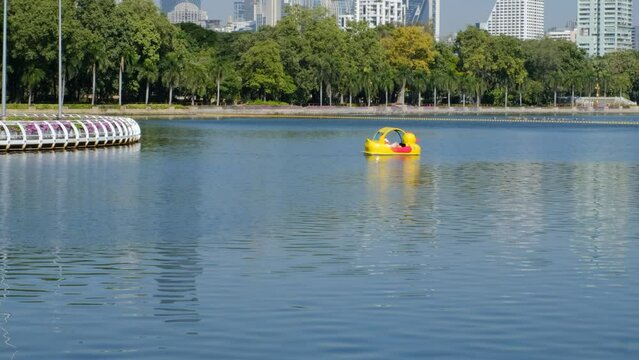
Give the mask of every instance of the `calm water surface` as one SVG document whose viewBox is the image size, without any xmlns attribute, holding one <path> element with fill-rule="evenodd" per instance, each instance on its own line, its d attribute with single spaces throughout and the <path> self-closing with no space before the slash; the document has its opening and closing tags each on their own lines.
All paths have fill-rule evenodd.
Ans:
<svg viewBox="0 0 639 360">
<path fill-rule="evenodd" d="M 636 359 L 639 355 L 639 127 L 479 124 L 360 120 L 283 120 L 232 119 L 201 121 L 142 121 L 143 141 L 137 146 L 80 151 L 0 155 L 0 359 L 440 359 Z M 363 140 L 385 124 L 416 131 L 425 151 L 419 159 L 363 157 Z"/>
</svg>

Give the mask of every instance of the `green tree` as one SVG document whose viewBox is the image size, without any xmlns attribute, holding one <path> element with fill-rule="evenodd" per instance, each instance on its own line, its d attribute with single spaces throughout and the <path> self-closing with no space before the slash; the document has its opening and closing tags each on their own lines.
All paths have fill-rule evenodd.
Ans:
<svg viewBox="0 0 639 360">
<path fill-rule="evenodd" d="M 13 0 L 9 7 L 8 28 L 12 30 L 8 32 L 9 49 L 11 58 L 7 61 L 13 70 L 13 74 L 25 87 L 33 81 L 27 81 L 33 69 L 38 68 L 52 76 L 57 73 L 57 60 L 58 56 L 57 47 L 57 3 L 43 0 Z M 55 97 L 56 87 L 56 77 L 49 80 L 48 90 L 51 97 Z M 17 83 L 15 79 L 9 82 Z"/>
<path fill-rule="evenodd" d="M 455 51 L 459 58 L 460 62 L 460 67 L 466 78 L 465 84 L 473 89 L 475 93 L 477 106 L 481 105 L 481 98 L 490 80 L 490 56 L 489 52 L 490 36 L 486 31 L 478 29 L 474 27 L 468 27 L 467 29 L 459 33 L 455 42 Z"/>
<path fill-rule="evenodd" d="M 169 89 L 168 101 L 169 105 L 172 105 L 174 87 L 179 86 L 180 81 L 183 77 L 184 67 L 184 62 L 187 55 L 175 51 L 174 52 L 170 52 L 161 60 L 160 67 L 162 84 Z"/>
<path fill-rule="evenodd" d="M 216 47 L 219 41 L 219 34 L 214 31 L 206 29 L 196 24 L 192 23 L 181 23 L 177 25 L 177 26 L 185 36 L 185 38 L 188 42 L 188 46 L 192 49 L 202 49 Z"/>
<path fill-rule="evenodd" d="M 349 105 L 352 105 L 352 95 L 359 93 L 363 88 L 367 98 L 367 102 L 370 107 L 373 95 L 382 87 L 385 77 L 394 75 L 389 71 L 385 51 L 381 44 L 379 35 L 375 30 L 370 28 L 366 22 L 351 22 L 345 33 L 342 68 L 339 80 L 339 86 L 340 92 L 348 94 L 349 98 Z"/>
<path fill-rule="evenodd" d="M 435 57 L 434 41 L 432 35 L 426 32 L 423 27 L 411 26 L 403 27 L 392 29 L 387 37 L 382 38 L 382 43 L 386 51 L 389 60 L 389 64 L 394 68 L 399 77 L 400 88 L 397 101 L 400 104 L 404 105 L 405 90 L 408 77 L 419 72 L 426 74 L 430 73 L 430 64 Z"/>
<path fill-rule="evenodd" d="M 586 60 L 585 53 L 574 44 L 567 41 L 544 38 L 546 39 L 528 41 L 524 43 L 525 65 L 527 72 L 532 79 L 539 82 L 552 93 L 552 103 L 557 107 L 557 98 L 559 92 L 571 88 L 577 84 L 580 74 L 586 67 Z"/>
<path fill-rule="evenodd" d="M 312 51 L 310 42 L 308 38 L 308 33 L 313 23 L 326 16 L 326 12 L 321 9 L 307 9 L 297 5 L 295 6 L 287 6 L 285 9 L 286 16 L 269 32 L 265 31 L 257 36 L 262 41 L 269 37 L 275 40 L 279 45 L 282 62 L 286 73 L 293 81 L 295 85 L 295 90 L 290 96 L 290 101 L 303 105 L 307 104 L 312 98 L 314 93 L 318 88 L 318 84 L 315 68 L 311 66 Z M 245 37 L 243 42 L 247 42 Z M 266 38 L 259 37 L 261 35 Z"/>
<path fill-rule="evenodd" d="M 14 75 L 20 78 L 29 78 L 23 73 L 30 71 L 36 67 L 52 75 L 57 73 L 58 47 L 58 3 L 44 0 L 13 0 L 9 9 L 8 26 L 10 30 L 8 40 L 11 44 L 11 62 L 15 71 Z M 76 19 L 76 7 L 73 0 L 63 0 L 63 55 L 64 79 L 67 80 L 75 76 L 79 71 L 87 40 L 88 32 Z M 56 77 L 51 76 L 52 94 L 56 92 Z M 64 91 L 63 87 L 57 91 Z"/>
<path fill-rule="evenodd" d="M 380 88 L 384 93 L 385 102 L 385 106 L 388 106 L 389 102 L 389 92 L 396 86 L 395 80 L 397 77 L 393 69 L 388 62 L 385 57 L 379 64 L 379 70 Z"/>
<path fill-rule="evenodd" d="M 216 106 L 220 106 L 221 94 L 221 89 L 223 84 L 226 79 L 232 77 L 234 70 L 231 62 L 218 56 L 214 53 L 209 64 L 208 70 L 211 76 L 215 83 L 216 93 Z"/>
<path fill-rule="evenodd" d="M 145 105 L 148 105 L 149 100 L 150 84 L 158 80 L 159 74 L 159 70 L 157 64 L 151 59 L 147 58 L 138 70 L 138 81 L 146 81 Z"/>
<path fill-rule="evenodd" d="M 115 17 L 116 6 L 112 0 L 77 0 L 76 4 L 78 20 L 83 27 L 89 31 L 84 34 L 86 38 L 86 46 L 85 50 L 86 62 L 91 68 L 91 102 L 93 106 L 96 102 L 98 79 L 98 72 L 102 73 L 110 68 L 114 68 L 117 58 L 113 51 L 116 46 L 114 40 L 117 33 Z"/>
<path fill-rule="evenodd" d="M 339 29 L 334 18 L 328 16 L 327 10 L 321 8 L 318 12 L 316 20 L 310 23 L 305 35 L 310 46 L 310 52 L 308 55 L 308 63 L 314 71 L 320 90 L 320 107 L 323 103 L 323 93 L 324 85 L 326 85 L 327 93 L 329 100 L 329 105 L 332 105 L 333 86 L 338 84 L 339 77 L 346 65 L 346 60 L 344 56 L 346 39 L 345 33 Z"/>
<path fill-rule="evenodd" d="M 198 53 L 191 56 L 186 65 L 184 75 L 184 81 L 183 86 L 190 95 L 191 99 L 191 105 L 194 106 L 195 102 L 198 97 L 205 97 L 209 82 L 209 74 L 207 70 L 207 64 L 210 59 L 209 54 L 206 50 L 203 50 Z"/>
<path fill-rule="evenodd" d="M 524 65 L 525 62 L 523 52 L 522 42 L 512 37 L 503 36 L 492 37 L 490 45 L 490 74 L 493 85 L 502 88 L 504 92 L 504 107 L 508 107 L 508 95 L 510 87 L 514 87 L 521 86 L 528 75 Z"/>
<path fill-rule="evenodd" d="M 457 56 L 454 52 L 453 46 L 445 43 L 437 43 L 436 45 L 437 55 L 433 64 L 432 75 L 433 81 L 431 82 L 435 85 L 435 89 L 441 87 L 447 90 L 447 97 L 448 107 L 451 107 L 451 93 L 459 88 L 462 74 L 458 70 L 458 64 L 459 60 Z M 436 99 L 436 89 L 434 92 L 434 96 Z"/>
<path fill-rule="evenodd" d="M 118 25 L 122 27 L 122 34 L 125 39 L 120 45 L 120 53 L 121 77 L 124 70 L 124 65 L 129 64 L 129 71 L 136 76 L 130 82 L 129 89 L 138 92 L 140 87 L 138 81 L 146 80 L 147 84 L 157 76 L 148 77 L 156 73 L 161 58 L 172 50 L 172 40 L 178 32 L 177 28 L 169 23 L 167 18 L 162 14 L 152 0 L 124 0 L 117 8 L 116 14 L 122 21 Z"/>
<path fill-rule="evenodd" d="M 247 52 L 242 55 L 240 62 L 240 67 L 243 80 L 243 86 L 250 91 L 253 95 L 266 99 L 270 99 L 279 100 L 280 94 L 292 94 L 295 90 L 295 86 L 291 78 L 285 73 L 281 58 L 279 45 L 273 40 L 266 40 L 251 47 Z"/>
<path fill-rule="evenodd" d="M 30 107 L 32 103 L 33 96 L 33 89 L 41 83 L 45 79 L 46 73 L 41 69 L 34 66 L 33 67 L 29 67 L 24 71 L 22 75 L 21 82 L 27 89 L 28 93 L 28 106 Z"/>
<path fill-rule="evenodd" d="M 183 31 L 174 31 L 171 35 L 167 42 L 164 55 L 161 57 L 159 65 L 160 77 L 161 84 L 169 89 L 168 98 L 169 105 L 172 105 L 174 88 L 179 86 L 180 82 L 184 77 L 185 64 L 189 55 L 187 36 Z"/>
<path fill-rule="evenodd" d="M 604 71 L 608 76 L 608 88 L 621 98 L 625 94 L 629 94 L 633 84 L 633 79 L 639 78 L 639 57 L 635 51 L 619 51 L 610 53 L 603 57 L 602 59 Z"/>
</svg>

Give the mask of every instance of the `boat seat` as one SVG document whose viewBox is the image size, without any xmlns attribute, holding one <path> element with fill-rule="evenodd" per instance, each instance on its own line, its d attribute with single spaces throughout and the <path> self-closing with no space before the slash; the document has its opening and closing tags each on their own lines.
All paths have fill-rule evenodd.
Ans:
<svg viewBox="0 0 639 360">
<path fill-rule="evenodd" d="M 405 146 L 401 147 L 402 146 L 398 147 L 392 148 L 392 151 L 396 153 L 410 153 L 412 150 L 413 149 L 409 146 Z"/>
</svg>

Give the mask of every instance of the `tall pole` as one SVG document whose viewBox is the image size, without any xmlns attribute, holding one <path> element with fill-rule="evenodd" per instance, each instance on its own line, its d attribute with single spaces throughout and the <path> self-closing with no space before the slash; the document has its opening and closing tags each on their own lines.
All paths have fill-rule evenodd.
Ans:
<svg viewBox="0 0 639 360">
<path fill-rule="evenodd" d="M 2 99 L 2 119 L 5 119 L 7 114 L 6 103 L 6 78 L 7 56 L 7 1 L 9 0 L 4 0 L 3 23 L 3 29 L 2 62 L 2 89 L 1 93 Z"/>
<path fill-rule="evenodd" d="M 59 69 L 58 73 L 59 77 L 59 84 L 58 90 L 59 94 L 58 119 L 62 119 L 62 110 L 64 95 L 63 91 L 62 66 L 62 0 L 59 0 L 59 34 L 58 32 L 59 40 Z M 5 0 L 5 5 L 7 1 Z"/>
</svg>

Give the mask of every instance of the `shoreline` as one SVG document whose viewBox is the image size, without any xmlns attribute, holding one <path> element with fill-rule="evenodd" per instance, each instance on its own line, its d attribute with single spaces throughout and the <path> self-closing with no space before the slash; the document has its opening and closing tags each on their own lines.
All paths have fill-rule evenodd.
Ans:
<svg viewBox="0 0 639 360">
<path fill-rule="evenodd" d="M 64 108 L 63 113 L 68 114 L 103 115 L 114 116 L 137 116 L 146 117 L 157 116 L 162 117 L 185 118 L 193 117 L 197 118 L 212 117 L 216 118 L 239 117 L 317 117 L 330 118 L 351 117 L 404 117 L 463 116 L 486 116 L 490 115 L 501 116 L 556 116 L 560 115 L 571 116 L 583 115 L 588 116 L 639 115 L 639 107 L 606 109 L 555 107 L 511 107 L 507 108 L 499 107 L 454 107 L 440 106 L 436 108 L 432 107 L 398 106 L 399 105 L 368 107 L 327 106 L 310 106 L 306 107 L 296 106 L 230 106 L 226 107 L 206 106 L 197 106 L 177 109 L 173 108 L 128 108 L 124 105 L 120 109 L 95 107 L 88 109 L 82 109 Z M 32 109 L 8 109 L 8 115 L 27 114 L 31 113 L 44 114 L 57 114 L 57 109 Z"/>
</svg>

